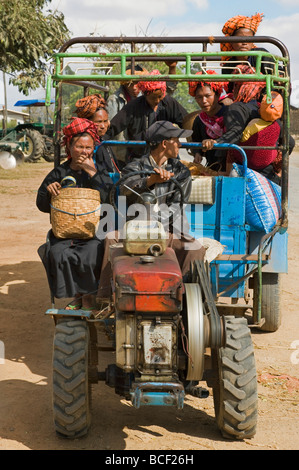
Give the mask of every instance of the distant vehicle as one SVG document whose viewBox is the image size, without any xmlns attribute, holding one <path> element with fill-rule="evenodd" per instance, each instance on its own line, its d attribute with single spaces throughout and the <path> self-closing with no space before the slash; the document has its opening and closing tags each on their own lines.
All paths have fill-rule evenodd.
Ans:
<svg viewBox="0 0 299 470">
<path fill-rule="evenodd" d="M 48 109 L 46 106 L 47 114 L 46 123 L 36 122 L 26 122 L 22 124 L 18 124 L 15 128 L 9 130 L 8 134 L 13 131 L 16 133 L 16 140 L 25 143 L 24 150 L 24 160 L 26 161 L 35 162 L 42 158 L 49 162 L 54 161 L 53 132 L 53 124 L 48 122 Z M 30 107 L 38 107 L 45 106 L 45 100 L 29 99 L 27 100 L 18 100 L 13 106 L 28 107 L 30 112 Z"/>
</svg>

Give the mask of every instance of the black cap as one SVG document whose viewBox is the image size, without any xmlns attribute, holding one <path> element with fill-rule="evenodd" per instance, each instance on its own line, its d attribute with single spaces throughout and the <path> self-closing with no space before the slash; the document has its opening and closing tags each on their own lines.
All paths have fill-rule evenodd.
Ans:
<svg viewBox="0 0 299 470">
<path fill-rule="evenodd" d="M 167 140 L 176 137 L 180 138 L 187 137 L 191 136 L 193 132 L 192 130 L 187 130 L 179 128 L 174 124 L 168 121 L 157 121 L 146 130 L 145 137 L 146 142 L 162 142 L 163 140 Z"/>
</svg>

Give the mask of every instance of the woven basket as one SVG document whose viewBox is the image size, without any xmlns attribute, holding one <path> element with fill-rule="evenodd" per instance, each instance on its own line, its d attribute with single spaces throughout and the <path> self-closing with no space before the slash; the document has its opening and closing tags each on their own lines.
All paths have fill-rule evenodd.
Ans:
<svg viewBox="0 0 299 470">
<path fill-rule="evenodd" d="M 85 188 L 62 188 L 58 196 L 52 196 L 51 203 L 51 218 L 52 230 L 56 238 L 64 238 L 89 239 L 95 236 L 99 224 L 100 216 L 100 193 L 96 190 Z"/>
</svg>

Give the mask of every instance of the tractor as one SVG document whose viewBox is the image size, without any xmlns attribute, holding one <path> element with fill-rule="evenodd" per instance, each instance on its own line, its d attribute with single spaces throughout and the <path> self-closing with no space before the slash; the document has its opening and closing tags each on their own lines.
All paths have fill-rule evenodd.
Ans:
<svg viewBox="0 0 299 470">
<path fill-rule="evenodd" d="M 135 226 L 127 221 L 124 242 L 111 247 L 112 284 L 113 296 L 108 305 L 97 312 L 81 310 L 72 311 L 56 308 L 52 296 L 52 307 L 45 312 L 54 319 L 55 326 L 53 354 L 53 408 L 55 431 L 68 439 L 86 435 L 91 425 L 91 385 L 103 381 L 137 408 L 144 406 L 165 406 L 183 409 L 186 395 L 190 394 L 200 399 L 208 397 L 209 391 L 202 382 L 212 389 L 217 427 L 225 438 L 244 439 L 255 435 L 257 425 L 258 405 L 256 370 L 251 328 L 258 328 L 264 331 L 276 331 L 281 322 L 280 293 L 280 274 L 287 271 L 288 151 L 289 123 L 289 57 L 285 46 L 275 38 L 255 37 L 245 38 L 250 42 L 258 43 L 269 42 L 280 49 L 281 56 L 253 50 L 247 54 L 257 56 L 259 67 L 255 73 L 243 79 L 257 82 L 266 80 L 260 72 L 261 57 L 267 56 L 275 62 L 274 73 L 266 76 L 267 97 L 271 101 L 271 88 L 282 90 L 284 100 L 282 160 L 281 213 L 273 229 L 266 233 L 251 226 L 247 219 L 248 175 L 245 149 L 239 149 L 244 156 L 241 174 L 237 177 L 225 176 L 210 176 L 208 199 L 188 201 L 186 212 L 193 236 L 213 239 L 223 245 L 225 251 L 211 261 L 195 261 L 191 268 L 191 279 L 184 282 L 174 251 L 163 244 L 164 236 L 162 228 L 158 224 L 155 232 L 158 237 L 149 246 L 147 219 L 136 245 L 127 243 L 134 235 Z M 134 70 L 135 61 L 163 61 L 168 60 L 185 62 L 184 73 L 173 76 L 161 75 L 158 80 L 188 81 L 198 78 L 192 70 L 191 63 L 198 63 L 203 71 L 213 63 L 219 71 L 223 53 L 207 52 L 212 37 L 128 38 L 91 37 L 72 39 L 63 45 L 55 56 L 55 68 L 47 84 L 53 83 L 56 89 L 54 133 L 54 165 L 60 164 L 61 94 L 63 82 L 85 81 L 84 96 L 96 82 L 148 80 L 153 77 L 126 74 L 127 63 Z M 96 52 L 68 53 L 71 46 L 126 42 L 131 45 L 131 52 L 101 53 Z M 201 45 L 202 51 L 168 53 L 138 53 L 135 46 L 139 43 L 171 43 L 184 45 L 186 51 Z M 79 65 L 83 57 L 92 64 L 84 68 L 92 71 L 87 75 L 65 73 L 64 60 L 75 59 L 77 53 Z M 103 370 L 99 370 L 99 352 L 106 349 L 103 338 L 108 339 L 111 351 L 111 363 Z M 114 60 L 120 65 L 120 72 L 108 74 L 98 72 L 99 62 Z M 240 38 L 234 37 L 213 37 L 213 45 L 225 42 L 238 42 Z M 125 183 L 123 176 L 115 185 L 111 204 L 118 210 L 115 197 L 119 185 Z M 239 77 L 217 74 L 213 80 L 233 80 Z M 133 145 L 133 142 L 106 141 L 108 145 Z M 201 220 L 196 219 L 197 212 L 196 204 L 200 204 Z M 237 62 L 243 52 L 233 52 Z M 199 146 L 199 143 L 186 143 L 183 147 Z M 250 289 L 253 293 L 253 306 L 248 293 Z M 284 76 L 279 71 L 280 65 L 284 71 Z M 181 206 L 186 203 L 181 195 Z M 203 74 L 201 80 L 209 78 Z"/>
</svg>

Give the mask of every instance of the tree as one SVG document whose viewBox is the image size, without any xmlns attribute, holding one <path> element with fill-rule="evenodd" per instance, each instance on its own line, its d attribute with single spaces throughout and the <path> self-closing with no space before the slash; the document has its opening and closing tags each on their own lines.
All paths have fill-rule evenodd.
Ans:
<svg viewBox="0 0 299 470">
<path fill-rule="evenodd" d="M 48 4 L 52 0 L 0 0 L 0 70 L 9 75 L 9 82 L 18 87 L 19 91 L 28 96 L 30 90 L 34 90 L 41 86 L 45 86 L 45 79 L 47 71 L 47 63 L 54 51 L 58 49 L 69 37 L 69 31 L 64 22 L 64 15 L 56 10 L 46 10 Z"/>
</svg>

